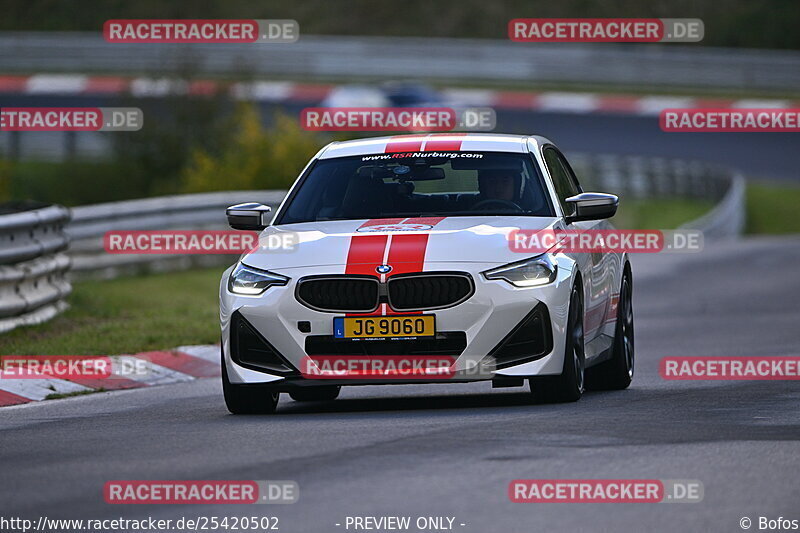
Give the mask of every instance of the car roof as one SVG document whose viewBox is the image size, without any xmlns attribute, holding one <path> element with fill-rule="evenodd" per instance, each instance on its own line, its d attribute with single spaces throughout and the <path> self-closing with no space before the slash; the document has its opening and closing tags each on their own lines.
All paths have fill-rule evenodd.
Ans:
<svg viewBox="0 0 800 533">
<path fill-rule="evenodd" d="M 545 137 L 535 136 L 483 133 L 434 133 L 432 134 L 415 134 L 378 137 L 339 142 L 332 142 L 320 151 L 317 157 L 321 159 L 326 159 L 351 156 L 400 152 L 433 151 L 486 151 L 520 153 L 525 153 L 529 152 L 528 143 L 531 142 L 536 145 L 541 145 L 551 143 Z"/>
</svg>

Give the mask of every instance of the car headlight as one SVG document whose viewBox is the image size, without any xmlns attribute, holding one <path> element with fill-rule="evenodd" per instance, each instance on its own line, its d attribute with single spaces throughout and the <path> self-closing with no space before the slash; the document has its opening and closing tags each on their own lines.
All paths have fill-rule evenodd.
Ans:
<svg viewBox="0 0 800 533">
<path fill-rule="evenodd" d="M 288 284 L 289 278 L 284 276 L 251 267 L 240 263 L 234 269 L 231 273 L 228 282 L 228 288 L 230 292 L 243 295 L 257 295 L 262 293 L 271 286 L 282 286 Z"/>
<path fill-rule="evenodd" d="M 483 272 L 484 277 L 489 280 L 503 280 L 517 287 L 532 287 L 547 284 L 552 282 L 556 279 L 557 267 L 548 256 L 549 255 L 545 254 L 534 258 L 512 263 Z"/>
</svg>

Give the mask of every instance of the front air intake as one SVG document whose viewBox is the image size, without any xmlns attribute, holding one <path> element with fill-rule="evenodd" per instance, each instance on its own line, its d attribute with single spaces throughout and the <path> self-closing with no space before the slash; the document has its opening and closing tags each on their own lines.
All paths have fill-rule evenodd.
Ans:
<svg viewBox="0 0 800 533">
<path fill-rule="evenodd" d="M 489 354 L 494 357 L 496 366 L 499 369 L 538 359 L 545 356 L 552 351 L 553 344 L 550 318 L 548 310 L 544 303 L 539 303 L 534 308 Z"/>
<path fill-rule="evenodd" d="M 279 353 L 242 315 L 237 311 L 231 316 L 230 331 L 230 339 L 231 357 L 234 362 L 246 368 L 261 370 L 280 375 L 292 375 L 298 373 Z"/>
</svg>

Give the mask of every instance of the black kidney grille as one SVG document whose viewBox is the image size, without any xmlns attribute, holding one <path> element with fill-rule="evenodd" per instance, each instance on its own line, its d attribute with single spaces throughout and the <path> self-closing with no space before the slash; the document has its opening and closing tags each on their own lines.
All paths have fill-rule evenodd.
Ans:
<svg viewBox="0 0 800 533">
<path fill-rule="evenodd" d="M 466 275 L 444 274 L 416 274 L 391 278 L 388 282 L 389 305 L 396 310 L 408 310 L 442 308 L 455 305 L 467 299 L 473 293 L 473 286 L 471 278 Z"/>
<path fill-rule="evenodd" d="M 377 278 L 361 278 L 345 277 L 339 278 L 306 279 L 299 282 L 297 292 L 297 297 L 300 302 L 314 309 L 326 311 L 337 311 L 370 312 L 377 308 L 378 304 L 379 284 Z"/>
</svg>

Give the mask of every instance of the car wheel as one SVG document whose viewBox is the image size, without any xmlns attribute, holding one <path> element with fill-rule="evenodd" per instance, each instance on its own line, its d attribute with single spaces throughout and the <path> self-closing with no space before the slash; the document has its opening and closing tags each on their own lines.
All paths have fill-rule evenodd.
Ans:
<svg viewBox="0 0 800 533">
<path fill-rule="evenodd" d="M 632 282 L 630 273 L 626 270 L 623 276 L 619 299 L 617 321 L 611 359 L 587 370 L 587 388 L 594 390 L 621 390 L 627 388 L 631 383 L 634 372 L 634 325 L 632 301 Z"/>
<path fill-rule="evenodd" d="M 222 381 L 224 398 L 228 411 L 233 414 L 270 414 L 275 412 L 279 399 L 279 393 L 270 386 L 259 384 L 252 384 L 246 385 L 234 384 L 229 381 L 225 360 L 223 355 L 222 360 Z"/>
<path fill-rule="evenodd" d="M 331 401 L 336 399 L 339 395 L 341 388 L 340 386 L 322 386 L 320 387 L 312 387 L 300 389 L 290 392 L 289 394 L 292 399 L 299 402 L 324 401 Z"/>
<path fill-rule="evenodd" d="M 573 289 L 570 297 L 569 312 L 566 332 L 565 353 L 562 373 L 557 376 L 543 376 L 531 378 L 529 383 L 534 400 L 538 403 L 552 403 L 573 402 L 580 399 L 584 390 L 584 370 L 585 364 L 582 293 L 580 287 L 576 285 Z"/>
</svg>

